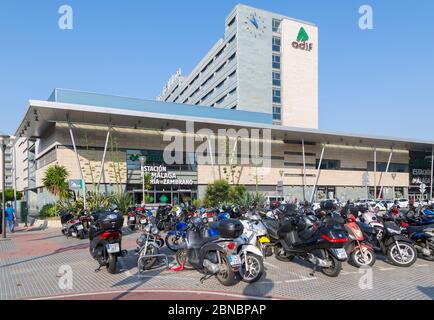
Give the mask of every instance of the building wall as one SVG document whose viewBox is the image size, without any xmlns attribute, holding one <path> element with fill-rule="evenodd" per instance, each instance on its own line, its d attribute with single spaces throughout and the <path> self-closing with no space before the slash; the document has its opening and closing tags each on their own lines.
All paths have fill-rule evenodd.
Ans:
<svg viewBox="0 0 434 320">
<path fill-rule="evenodd" d="M 318 128 L 318 28 L 314 26 L 286 19 L 283 19 L 281 26 L 281 55 L 282 103 L 282 124 L 286 126 L 293 127 Z M 304 29 L 310 39 L 304 42 L 297 41 L 298 33 Z M 299 48 L 309 48 L 310 51 Z"/>
</svg>

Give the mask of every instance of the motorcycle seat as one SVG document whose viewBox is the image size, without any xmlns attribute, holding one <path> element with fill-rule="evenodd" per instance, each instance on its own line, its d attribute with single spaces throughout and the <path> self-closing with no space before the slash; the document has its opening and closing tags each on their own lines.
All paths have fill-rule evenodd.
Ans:
<svg viewBox="0 0 434 320">
<path fill-rule="evenodd" d="M 209 237 L 201 239 L 201 241 L 199 241 L 196 243 L 194 243 L 194 247 L 197 248 L 199 248 L 203 246 L 208 243 L 210 243 L 219 239 L 221 237 L 217 236 L 213 236 L 215 237 Z"/>
<path fill-rule="evenodd" d="M 271 237 L 277 239 L 279 238 L 278 233 L 279 226 L 279 222 L 275 220 L 270 220 L 266 219 L 268 220 L 264 220 L 264 224 Z"/>
</svg>

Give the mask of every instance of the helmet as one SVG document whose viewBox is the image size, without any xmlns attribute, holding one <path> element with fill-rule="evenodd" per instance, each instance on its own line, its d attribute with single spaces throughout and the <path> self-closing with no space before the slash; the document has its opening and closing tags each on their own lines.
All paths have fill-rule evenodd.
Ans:
<svg viewBox="0 0 434 320">
<path fill-rule="evenodd" d="M 239 215 L 240 214 L 240 210 L 239 206 L 234 206 L 232 209 L 232 213 L 235 215 Z"/>
<path fill-rule="evenodd" d="M 165 208 L 166 211 L 170 211 L 174 208 L 170 205 L 167 205 Z"/>
</svg>

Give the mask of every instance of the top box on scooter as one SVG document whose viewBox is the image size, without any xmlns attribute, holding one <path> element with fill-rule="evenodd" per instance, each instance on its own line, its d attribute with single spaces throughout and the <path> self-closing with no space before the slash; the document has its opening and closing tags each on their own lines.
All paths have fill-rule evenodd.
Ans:
<svg viewBox="0 0 434 320">
<path fill-rule="evenodd" d="M 124 218 L 120 213 L 107 211 L 109 212 L 99 212 L 97 215 L 96 223 L 98 227 L 99 228 L 104 230 L 111 229 L 121 229 L 124 223 Z"/>
<path fill-rule="evenodd" d="M 61 223 L 64 224 L 73 219 L 74 219 L 74 214 L 73 216 L 71 212 L 65 212 L 61 214 Z"/>
<path fill-rule="evenodd" d="M 230 238 L 235 239 L 239 237 L 243 234 L 244 229 L 243 225 L 239 220 L 229 219 L 228 220 L 224 220 L 219 222 L 218 225 L 218 230 L 221 238 Z"/>
</svg>

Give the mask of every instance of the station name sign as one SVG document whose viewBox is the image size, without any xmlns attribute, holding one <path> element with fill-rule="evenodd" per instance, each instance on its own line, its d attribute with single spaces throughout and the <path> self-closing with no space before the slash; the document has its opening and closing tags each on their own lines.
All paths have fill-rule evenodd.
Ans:
<svg viewBox="0 0 434 320">
<path fill-rule="evenodd" d="M 150 173 L 152 178 L 151 180 L 151 184 L 156 185 L 193 185 L 194 183 L 193 179 L 187 179 L 179 178 L 175 172 L 168 172 L 167 167 L 162 165 L 158 166 L 144 166 L 144 173 Z"/>
</svg>

